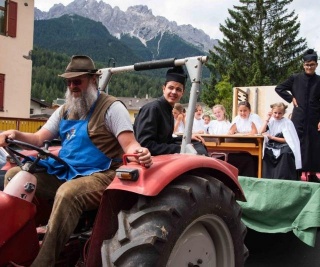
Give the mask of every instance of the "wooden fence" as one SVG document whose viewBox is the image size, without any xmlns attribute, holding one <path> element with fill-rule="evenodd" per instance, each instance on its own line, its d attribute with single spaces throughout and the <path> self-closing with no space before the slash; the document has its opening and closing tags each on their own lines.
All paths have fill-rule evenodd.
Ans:
<svg viewBox="0 0 320 267">
<path fill-rule="evenodd" d="M 43 126 L 47 120 L 48 119 L 36 119 L 18 118 L 0 117 L 0 131 L 4 131 L 6 130 L 13 129 L 18 130 L 24 132 L 29 132 L 33 133 L 35 132 Z"/>
</svg>

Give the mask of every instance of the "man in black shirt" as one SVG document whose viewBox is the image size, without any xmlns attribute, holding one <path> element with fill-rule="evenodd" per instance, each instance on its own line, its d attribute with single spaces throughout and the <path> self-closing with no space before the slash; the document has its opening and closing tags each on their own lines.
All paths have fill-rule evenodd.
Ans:
<svg viewBox="0 0 320 267">
<path fill-rule="evenodd" d="M 162 88 L 163 92 L 163 96 L 152 102 L 145 105 L 140 109 L 139 113 L 135 119 L 134 126 L 134 132 L 136 139 L 140 142 L 141 146 L 147 147 L 153 156 L 155 155 L 179 153 L 180 151 L 180 144 L 176 142 L 176 139 L 172 137 L 174 126 L 174 120 L 172 112 L 175 103 L 178 103 L 183 95 L 185 90 L 185 85 L 187 77 L 182 67 L 175 67 L 168 70 L 166 76 L 166 80 Z M 204 140 L 199 136 L 194 135 L 192 139 L 200 141 Z"/>
</svg>

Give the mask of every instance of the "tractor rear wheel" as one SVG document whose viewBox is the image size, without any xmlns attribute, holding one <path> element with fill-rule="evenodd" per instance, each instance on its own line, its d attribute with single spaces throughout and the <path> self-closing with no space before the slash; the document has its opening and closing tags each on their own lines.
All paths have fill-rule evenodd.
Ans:
<svg viewBox="0 0 320 267">
<path fill-rule="evenodd" d="M 119 229 L 112 239 L 104 241 L 102 248 L 102 258 L 103 266 L 116 266 L 127 267 L 131 266 L 160 267 L 188 267 L 192 266 L 207 267 L 239 267 L 243 266 L 247 250 L 243 243 L 246 232 L 246 228 L 241 221 L 241 210 L 235 199 L 233 192 L 220 181 L 208 175 L 201 175 L 184 174 L 167 186 L 159 195 L 152 197 L 140 196 L 136 204 L 128 211 L 121 211 L 118 215 Z"/>
</svg>

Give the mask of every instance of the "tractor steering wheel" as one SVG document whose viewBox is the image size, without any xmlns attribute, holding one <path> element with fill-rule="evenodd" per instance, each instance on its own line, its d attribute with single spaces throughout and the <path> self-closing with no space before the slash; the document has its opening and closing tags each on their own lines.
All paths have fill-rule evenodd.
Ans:
<svg viewBox="0 0 320 267">
<path fill-rule="evenodd" d="M 7 138 L 6 141 L 9 145 L 13 145 L 20 148 L 30 150 L 34 150 L 38 152 L 37 156 L 34 159 L 30 157 L 18 152 L 17 149 L 9 146 L 4 147 L 5 149 L 15 162 L 20 168 L 27 171 L 31 173 L 42 172 L 46 170 L 44 167 L 41 167 L 37 165 L 38 161 L 41 159 L 46 159 L 49 157 L 64 165 L 67 170 L 70 166 L 63 160 L 59 157 L 53 154 L 48 150 L 50 143 L 50 141 L 45 141 L 44 143 L 44 147 L 42 148 L 33 145 L 25 142 L 20 141 Z M 25 163 L 21 161 L 20 158 L 24 159 Z"/>
</svg>

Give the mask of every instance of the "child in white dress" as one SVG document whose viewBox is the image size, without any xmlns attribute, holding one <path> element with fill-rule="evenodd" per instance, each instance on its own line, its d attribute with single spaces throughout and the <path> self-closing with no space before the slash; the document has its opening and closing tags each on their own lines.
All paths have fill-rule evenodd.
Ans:
<svg viewBox="0 0 320 267">
<path fill-rule="evenodd" d="M 297 170 L 301 169 L 301 159 L 300 142 L 293 123 L 290 119 L 284 117 L 285 111 L 287 107 L 283 102 L 271 104 L 271 110 L 268 114 L 266 120 L 262 126 L 261 131 L 265 137 L 263 161 L 263 177 L 266 178 L 278 179 L 295 180 L 300 180 L 299 175 Z"/>
<path fill-rule="evenodd" d="M 227 134 L 230 128 L 231 124 L 226 118 L 226 111 L 224 106 L 220 104 L 218 104 L 212 107 L 213 116 L 214 115 L 216 119 L 210 121 L 209 128 L 208 127 L 209 134 L 218 135 L 220 135 Z"/>
<path fill-rule="evenodd" d="M 251 106 L 249 102 L 247 101 L 240 101 L 238 105 L 238 114 L 234 119 L 232 123 L 232 125 L 228 133 L 230 134 L 234 134 L 238 133 L 251 135 L 253 134 L 257 134 L 261 126 L 261 121 L 260 117 L 256 114 L 251 114 Z"/>
<path fill-rule="evenodd" d="M 258 133 L 258 129 L 260 129 L 261 125 L 261 121 L 260 117 L 256 114 L 251 114 L 251 107 L 249 101 L 241 101 L 238 105 L 238 116 L 235 117 L 232 123 L 232 125 L 228 133 L 228 134 L 232 135 L 236 134 L 249 135 L 253 135 Z M 239 175 L 253 177 L 257 177 L 257 168 L 258 164 L 257 157 L 250 154 L 246 152 L 237 152 L 239 153 L 234 152 L 229 154 L 229 158 L 228 162 L 235 166 L 239 169 Z"/>
<path fill-rule="evenodd" d="M 185 127 L 185 118 L 183 110 L 184 109 L 182 105 L 179 103 L 175 103 L 174 107 L 172 111 L 174 119 L 174 129 L 173 133 L 184 133 Z"/>
</svg>

